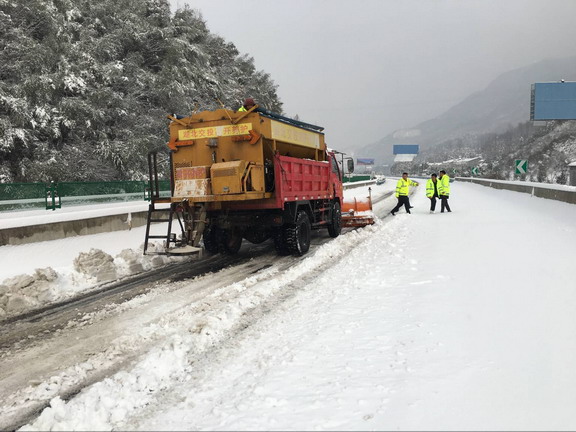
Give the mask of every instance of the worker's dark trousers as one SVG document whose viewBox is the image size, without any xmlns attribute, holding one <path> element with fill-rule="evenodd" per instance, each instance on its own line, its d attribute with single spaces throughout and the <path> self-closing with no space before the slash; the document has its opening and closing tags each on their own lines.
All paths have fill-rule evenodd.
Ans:
<svg viewBox="0 0 576 432">
<path fill-rule="evenodd" d="M 435 211 L 436 204 L 437 198 L 438 197 L 434 196 L 429 198 L 431 202 L 431 206 L 430 209 L 431 211 Z"/>
<path fill-rule="evenodd" d="M 400 208 L 403 204 L 404 205 L 407 213 L 411 213 L 410 210 L 410 206 L 409 197 L 407 196 L 402 196 L 398 197 L 398 203 L 395 208 L 390 212 L 395 213 L 400 209 Z"/>
<path fill-rule="evenodd" d="M 449 207 L 448 200 L 448 195 L 440 195 L 441 205 L 441 212 L 443 212 L 446 210 L 449 212 L 451 212 L 450 205 Z"/>
</svg>

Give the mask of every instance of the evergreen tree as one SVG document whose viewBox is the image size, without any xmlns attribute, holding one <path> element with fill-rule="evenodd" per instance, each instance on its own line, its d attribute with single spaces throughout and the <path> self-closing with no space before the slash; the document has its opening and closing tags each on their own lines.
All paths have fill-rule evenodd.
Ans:
<svg viewBox="0 0 576 432">
<path fill-rule="evenodd" d="M 177 113 L 188 114 L 194 110 L 219 108 L 219 101 L 233 110 L 245 96 L 251 96 L 268 109 L 280 112 L 282 105 L 276 93 L 276 87 L 269 75 L 255 69 L 253 58 L 239 53 L 234 45 L 211 33 L 198 12 L 189 8 L 180 9 L 172 16 L 168 0 L 136 0 L 91 2 L 84 0 L 0 0 L 0 181 L 38 181 L 140 179 L 146 176 L 146 154 L 153 149 L 166 150 L 165 143 L 168 137 L 166 114 Z"/>
</svg>

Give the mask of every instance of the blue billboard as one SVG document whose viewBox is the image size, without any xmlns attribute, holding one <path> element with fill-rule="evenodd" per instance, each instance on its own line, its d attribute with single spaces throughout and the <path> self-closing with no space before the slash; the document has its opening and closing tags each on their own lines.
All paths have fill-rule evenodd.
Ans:
<svg viewBox="0 0 576 432">
<path fill-rule="evenodd" d="M 572 120 L 576 119 L 576 82 L 564 82 L 545 83 L 536 83 L 532 85 L 531 98 L 531 108 L 530 119 L 534 121 L 541 120 Z"/>
<path fill-rule="evenodd" d="M 357 158 L 357 164 L 360 165 L 374 165 L 375 161 L 375 159 L 371 158 Z"/>
<path fill-rule="evenodd" d="M 419 145 L 394 145 L 393 148 L 393 153 L 394 155 L 405 154 L 418 154 L 419 152 Z"/>
</svg>

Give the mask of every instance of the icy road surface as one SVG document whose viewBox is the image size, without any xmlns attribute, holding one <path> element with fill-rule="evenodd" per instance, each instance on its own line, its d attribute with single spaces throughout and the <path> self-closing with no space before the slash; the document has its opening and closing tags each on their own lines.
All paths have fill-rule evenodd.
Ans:
<svg viewBox="0 0 576 432">
<path fill-rule="evenodd" d="M 97 382 L 66 402 L 56 397 L 37 420 L 23 428 L 29 430 L 63 429 L 216 430 L 405 429 L 488 430 L 518 429 L 572 430 L 576 428 L 576 290 L 573 266 L 576 237 L 576 206 L 471 184 L 453 183 L 450 214 L 429 214 L 423 184 L 417 189 L 411 216 L 401 212 L 372 227 L 351 232 L 320 246 L 307 256 L 286 266 L 274 266 L 213 291 L 178 308 L 167 308 L 162 319 L 129 332 L 123 344 L 150 344 L 116 374 Z M 58 387 L 61 376 L 34 384 L 39 394 L 49 385 Z M 65 373 L 82 375 L 89 366 L 83 363 Z M 391 209 L 393 198 L 381 203 Z"/>
</svg>

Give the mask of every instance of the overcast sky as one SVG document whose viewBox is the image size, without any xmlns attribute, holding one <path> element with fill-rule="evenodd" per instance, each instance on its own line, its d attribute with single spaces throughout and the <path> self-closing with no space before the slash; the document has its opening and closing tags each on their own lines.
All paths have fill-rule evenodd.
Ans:
<svg viewBox="0 0 576 432">
<path fill-rule="evenodd" d="M 347 149 L 376 141 L 394 130 L 413 126 L 419 122 L 433 118 L 474 92 L 484 88 L 501 73 L 549 58 L 576 55 L 576 1 L 571 0 L 228 0 L 170 0 L 174 8 L 187 5 L 200 10 L 211 31 L 234 43 L 240 51 L 254 57 L 257 68 L 269 72 L 277 86 L 287 116 L 298 114 L 301 120 L 324 126 L 329 147 Z"/>
</svg>

